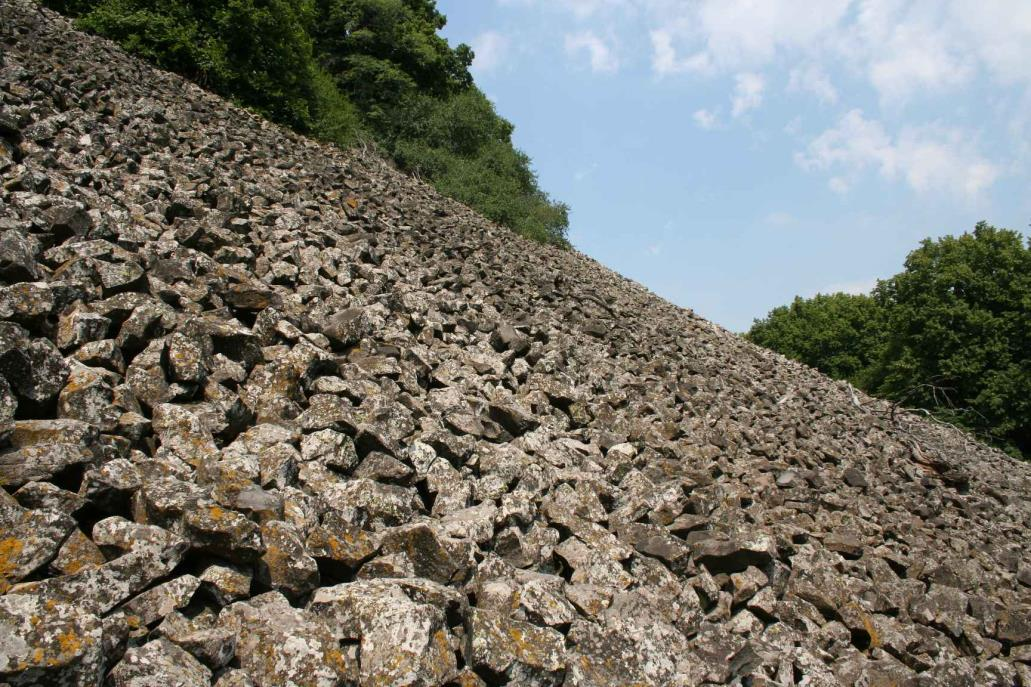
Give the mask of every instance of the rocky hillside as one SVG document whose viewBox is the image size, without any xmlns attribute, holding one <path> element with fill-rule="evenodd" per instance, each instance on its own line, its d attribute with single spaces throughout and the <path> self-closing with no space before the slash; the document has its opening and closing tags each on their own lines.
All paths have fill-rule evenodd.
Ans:
<svg viewBox="0 0 1031 687">
<path fill-rule="evenodd" d="M 169 74 L 154 70 L 25 0 L 0 1 L 0 286 L 0 685 L 254 687 L 357 685 L 1031 685 L 1031 470 L 951 429 L 906 414 L 740 339 L 578 255 L 523 241 L 369 156 L 342 153 L 268 124 Z"/>
</svg>

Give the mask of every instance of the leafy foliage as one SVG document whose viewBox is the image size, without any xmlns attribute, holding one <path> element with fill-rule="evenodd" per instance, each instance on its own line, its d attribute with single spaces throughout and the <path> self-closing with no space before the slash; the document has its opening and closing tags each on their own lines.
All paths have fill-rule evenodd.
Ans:
<svg viewBox="0 0 1031 687">
<path fill-rule="evenodd" d="M 922 242 L 907 258 L 904 271 L 879 283 L 872 296 L 823 295 L 774 309 L 765 319 L 757 320 L 747 335 L 748 339 L 813 366 L 830 375 L 849 380 L 871 393 L 929 410 L 942 419 L 969 428 L 1014 453 L 1031 456 L 1031 248 L 1017 232 L 996 228 L 982 222 L 970 233 Z"/>
<path fill-rule="evenodd" d="M 875 362 L 883 345 L 884 333 L 883 310 L 871 296 L 835 293 L 817 295 L 809 300 L 798 297 L 789 305 L 775 308 L 764 319 L 756 321 L 747 336 L 752 342 L 770 348 L 818 369 L 835 378 L 848 379 L 861 386 L 866 386 L 860 381 Z"/>
<path fill-rule="evenodd" d="M 45 0 L 52 8 L 79 17 L 80 27 L 114 39 L 130 51 L 166 69 L 178 72 L 275 120 L 303 132 L 346 146 L 368 137 L 380 144 L 402 168 L 421 175 L 444 193 L 465 202 L 488 217 L 534 239 L 565 245 L 569 210 L 540 190 L 528 157 L 512 145 L 513 126 L 498 115 L 468 73 L 474 54 L 466 44 L 453 48 L 437 33 L 447 22 L 431 0 Z"/>
<path fill-rule="evenodd" d="M 1007 441 L 1026 453 L 1031 453 L 1031 249 L 1018 233 L 979 223 L 972 233 L 925 242 L 908 256 L 903 272 L 880 284 L 874 295 L 888 316 L 888 345 L 877 372 L 876 391 L 893 399 L 907 395 L 912 403 L 937 410 L 943 417 Z"/>
</svg>

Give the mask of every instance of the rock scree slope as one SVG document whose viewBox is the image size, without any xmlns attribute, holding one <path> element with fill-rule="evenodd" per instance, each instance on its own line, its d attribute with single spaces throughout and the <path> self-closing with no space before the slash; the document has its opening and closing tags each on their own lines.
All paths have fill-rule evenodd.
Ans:
<svg viewBox="0 0 1031 687">
<path fill-rule="evenodd" d="M 369 155 L 341 152 L 269 124 L 173 75 L 153 69 L 26 0 L 0 1 L 0 286 L 0 685 L 254 687 L 356 685 L 1031 685 L 1030 469 L 948 427 L 926 422 L 742 340 L 577 254 L 523 241 Z"/>
</svg>

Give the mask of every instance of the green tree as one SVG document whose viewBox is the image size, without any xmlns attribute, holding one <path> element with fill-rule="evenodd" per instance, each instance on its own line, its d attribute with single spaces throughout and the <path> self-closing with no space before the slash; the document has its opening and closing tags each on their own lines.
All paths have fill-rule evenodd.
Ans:
<svg viewBox="0 0 1031 687">
<path fill-rule="evenodd" d="M 473 58 L 472 50 L 463 44 L 453 50 L 437 32 L 445 26 L 446 18 L 438 12 L 433 0 L 318 0 L 319 19 L 312 32 L 322 65 L 335 76 L 342 91 L 348 94 L 379 133 L 386 134 L 391 111 L 404 106 L 406 100 L 417 93 L 442 98 L 471 86 L 473 82 L 468 70 Z"/>
<path fill-rule="evenodd" d="M 315 19 L 313 0 L 101 0 L 92 3 L 79 22 L 81 27 L 116 40 L 127 49 L 163 68 L 180 73 L 215 91 L 240 101 L 273 119 L 310 132 L 319 113 L 314 112 L 316 90 L 313 81 L 317 68 L 308 31 Z M 81 11 L 86 3 L 78 2 L 75 6 Z"/>
<path fill-rule="evenodd" d="M 981 432 L 1026 454 L 1031 454 L 1031 248 L 1018 233 L 981 223 L 971 233 L 925 241 L 907 257 L 904 272 L 880 283 L 874 296 L 888 314 L 888 342 L 873 384 L 874 391 L 890 398 L 906 398 L 906 402 L 933 410 L 940 417 Z"/>
<path fill-rule="evenodd" d="M 796 298 L 791 305 L 778 307 L 753 325 L 746 338 L 806 363 L 834 377 L 848 379 L 866 391 L 910 407 L 924 408 L 943 420 L 967 428 L 1012 453 L 1031 457 L 1031 245 L 1018 233 L 981 223 L 972 232 L 925 241 L 906 258 L 904 270 L 890 279 L 879 281 L 872 297 L 835 294 L 808 299 Z"/>
<path fill-rule="evenodd" d="M 883 310 L 871 296 L 834 293 L 817 295 L 808 299 L 798 297 L 789 305 L 777 307 L 764 318 L 756 320 L 746 336 L 751 342 L 770 348 L 818 369 L 832 377 L 849 380 L 861 387 L 865 387 L 870 369 L 879 356 L 883 346 L 885 318 Z"/>
</svg>

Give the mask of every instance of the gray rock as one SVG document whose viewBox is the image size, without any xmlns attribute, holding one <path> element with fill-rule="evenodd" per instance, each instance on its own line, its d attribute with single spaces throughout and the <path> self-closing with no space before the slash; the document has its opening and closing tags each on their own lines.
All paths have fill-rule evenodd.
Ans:
<svg viewBox="0 0 1031 687">
<path fill-rule="evenodd" d="M 495 673 L 513 671 L 526 677 L 537 676 L 543 679 L 566 668 L 566 659 L 563 638 L 557 631 L 510 619 L 491 611 L 471 609 L 469 624 L 469 659 L 474 667 L 487 669 Z"/>
<path fill-rule="evenodd" d="M 12 594 L 0 597 L 0 678 L 13 687 L 26 687 L 44 684 L 66 687 L 94 687 L 102 682 L 105 666 L 103 625 L 97 617 L 73 604 L 43 599 L 37 596 Z"/>
<path fill-rule="evenodd" d="M 167 640 L 160 638 L 140 646 L 129 649 L 108 676 L 108 682 L 114 687 L 150 687 L 154 685 L 175 685 L 179 687 L 208 687 L 211 683 L 211 671 L 196 660 L 193 656 Z"/>
<path fill-rule="evenodd" d="M 284 596 L 276 592 L 270 592 L 253 598 L 249 601 L 236 603 L 222 610 L 219 623 L 237 636 L 236 654 L 241 666 L 258 685 L 310 685 L 314 687 L 332 687 L 357 677 L 357 668 L 340 649 L 340 645 L 330 628 L 320 619 L 308 612 L 292 608 Z"/>
</svg>

